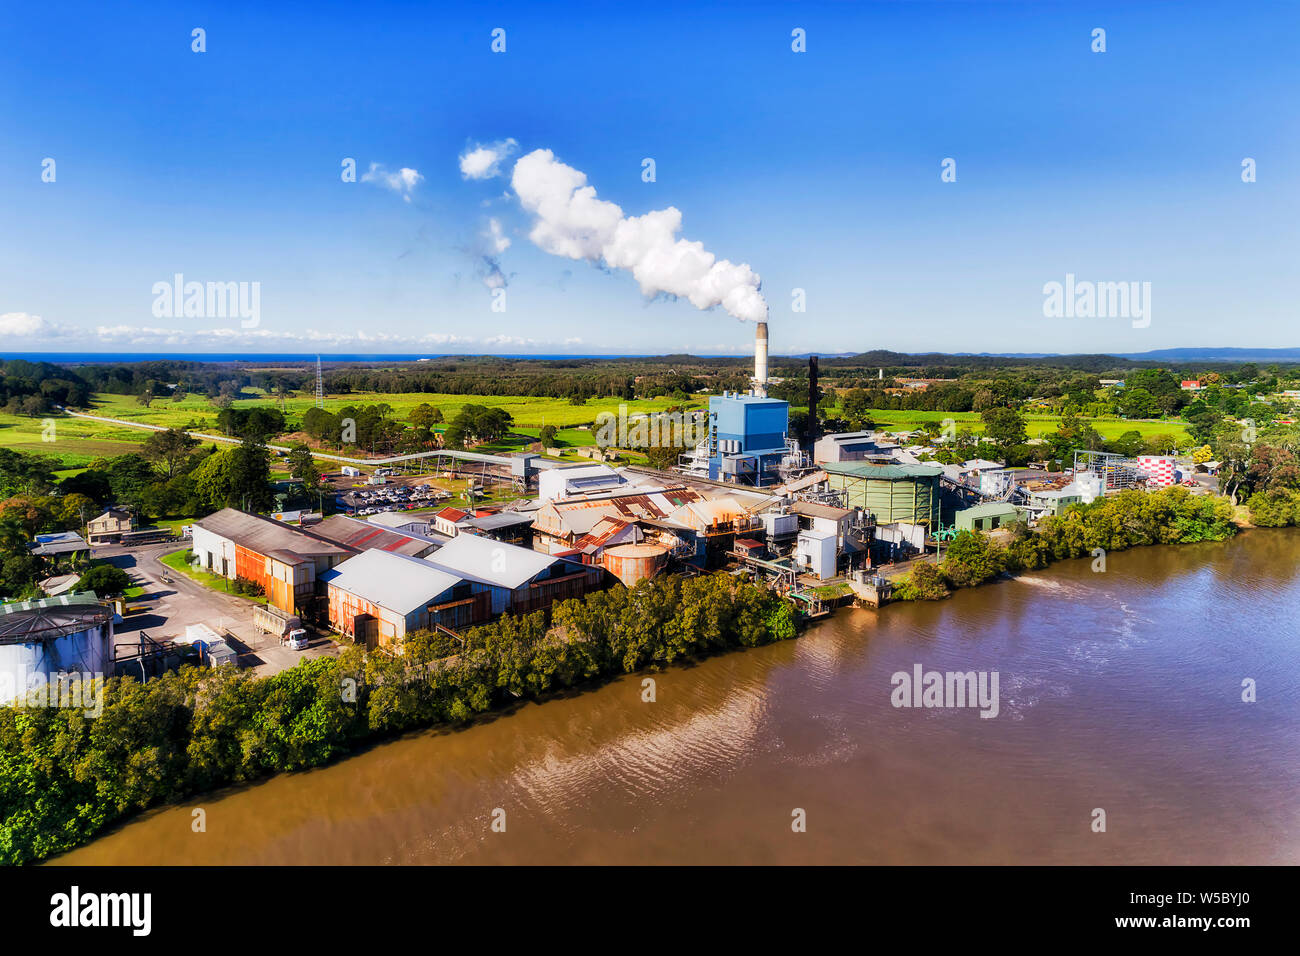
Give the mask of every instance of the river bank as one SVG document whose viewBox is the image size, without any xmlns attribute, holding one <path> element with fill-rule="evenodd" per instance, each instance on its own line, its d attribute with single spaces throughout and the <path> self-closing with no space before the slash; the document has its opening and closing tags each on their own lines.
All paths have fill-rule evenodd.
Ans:
<svg viewBox="0 0 1300 956">
<path fill-rule="evenodd" d="M 1300 612 L 1300 531 L 1250 531 L 1224 542 L 1140 549 L 1113 555 L 1104 574 L 1091 571 L 1091 559 L 1069 561 L 989 587 L 962 590 L 946 601 L 896 605 L 883 613 L 845 609 L 798 638 L 655 673 L 657 700 L 645 702 L 639 673 L 541 704 L 523 701 L 506 717 L 488 716 L 462 729 L 416 731 L 323 768 L 288 774 L 155 810 L 52 862 L 81 864 L 304 863 L 1293 863 L 1300 855 L 1300 647 L 1281 622 Z M 1002 702 L 997 719 L 981 719 L 974 710 L 900 709 L 890 705 L 891 675 L 919 664 L 940 670 L 1000 671 Z M 1259 681 L 1258 702 L 1241 702 L 1242 678 Z M 1108 832 L 1091 832 L 1091 811 L 1106 808 Z M 807 833 L 791 833 L 792 809 L 807 811 Z M 191 831 L 195 808 L 206 811 L 206 833 Z M 505 833 L 490 828 L 496 809 L 506 811 Z"/>
<path fill-rule="evenodd" d="M 415 728 L 460 724 L 523 699 L 537 700 L 630 673 L 706 657 L 731 648 L 759 646 L 797 636 L 792 608 L 765 588 L 720 572 L 695 578 L 666 576 L 556 604 L 550 612 L 503 618 L 458 637 L 429 631 L 408 634 L 400 657 L 349 646 L 336 657 L 318 657 L 264 678 L 231 668 L 199 669 L 187 666 L 143 684 L 127 678 L 111 678 L 104 684 L 102 713 L 93 718 L 74 708 L 0 708 L 0 863 L 31 862 L 84 843 L 116 821 L 154 806 L 279 773 L 323 766 L 365 745 Z"/>
<path fill-rule="evenodd" d="M 321 767 L 369 743 L 412 729 L 465 722 L 520 699 L 542 700 L 555 692 L 741 647 L 757 647 L 797 635 L 791 606 L 764 589 L 721 573 L 690 580 L 669 576 L 555 605 L 551 618 L 539 613 L 473 629 L 461 644 L 440 633 L 408 637 L 401 659 L 348 648 L 337 658 L 320 658 L 264 679 L 237 672 L 183 670 L 142 686 L 115 678 L 108 683 L 103 717 L 90 721 L 74 710 L 0 710 L 0 746 L 13 753 L 0 768 L 0 806 L 12 807 L 0 832 L 0 862 L 18 863 L 40 859 L 91 839 L 107 825 L 150 807 L 279 773 Z M 1048 521 L 1002 548 L 981 535 L 957 536 L 941 569 L 924 564 L 912 572 L 910 586 L 924 597 L 946 595 L 948 587 L 974 587 L 1012 569 L 1021 571 L 1086 552 L 1095 541 L 1120 549 L 1148 543 L 1211 540 L 1235 530 L 1218 502 L 1169 489 L 1153 493 L 1127 492 Z M 926 594 L 914 581 L 928 567 L 941 594 Z M 23 799 L 39 791 L 45 800 Z"/>
</svg>

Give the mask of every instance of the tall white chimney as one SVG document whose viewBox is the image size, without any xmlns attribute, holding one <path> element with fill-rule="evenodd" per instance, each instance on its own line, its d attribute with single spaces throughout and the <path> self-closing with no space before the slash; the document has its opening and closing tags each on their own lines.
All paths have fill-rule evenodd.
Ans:
<svg viewBox="0 0 1300 956">
<path fill-rule="evenodd" d="M 756 332 L 754 372 L 754 394 L 759 397 L 767 397 L 768 365 L 768 330 L 766 322 L 758 322 Z"/>
</svg>

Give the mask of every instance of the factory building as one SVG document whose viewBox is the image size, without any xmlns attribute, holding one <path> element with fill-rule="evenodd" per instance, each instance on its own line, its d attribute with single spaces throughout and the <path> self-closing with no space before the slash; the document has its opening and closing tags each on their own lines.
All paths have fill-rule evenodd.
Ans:
<svg viewBox="0 0 1300 956">
<path fill-rule="evenodd" d="M 940 516 L 940 480 L 943 470 L 938 466 L 899 464 L 876 464 L 865 462 L 827 463 L 823 466 L 830 490 L 842 492 L 844 504 L 850 508 L 860 508 L 874 515 L 879 525 L 902 523 L 921 525 L 930 530 L 935 528 Z"/>
<path fill-rule="evenodd" d="M 531 544 L 531 527 L 533 520 L 533 514 L 517 511 L 503 511 L 471 518 L 460 531 L 526 547 Z"/>
<path fill-rule="evenodd" d="M 470 534 L 461 534 L 425 560 L 435 567 L 455 575 L 469 585 L 464 590 L 466 599 L 472 599 L 474 606 L 468 611 L 469 623 L 478 623 L 504 613 L 524 614 L 548 608 L 555 601 L 578 597 L 605 586 L 606 578 L 603 569 Z"/>
<path fill-rule="evenodd" d="M 0 704 L 9 704 L 31 689 L 49 684 L 63 674 L 112 676 L 114 666 L 114 611 L 100 603 L 93 592 L 22 602 L 14 602 L 0 606 Z"/>
<path fill-rule="evenodd" d="M 788 454 L 787 439 L 789 407 L 786 401 L 749 394 L 726 393 L 709 398 L 708 441 L 709 454 L 708 477 L 712 480 L 759 487 L 779 483 L 779 470 L 782 459 Z"/>
<path fill-rule="evenodd" d="M 231 580 L 240 579 L 253 582 L 262 588 L 269 603 L 290 613 L 299 613 L 309 608 L 316 594 L 318 577 L 358 550 L 261 516 L 227 508 L 192 523 L 192 548 L 201 569 Z"/>
<path fill-rule="evenodd" d="M 890 451 L 883 449 L 877 442 L 872 431 L 861 431 L 826 435 L 816 441 L 813 451 L 813 461 L 817 464 L 866 460 L 869 456 L 888 455 Z M 887 448 L 897 447 L 891 444 Z"/>
<path fill-rule="evenodd" d="M 558 555 L 575 559 L 590 564 L 601 563 L 601 557 L 606 550 L 626 544 L 635 544 L 641 542 L 644 536 L 641 528 L 633 522 L 610 516 L 604 516 L 599 519 L 589 532 L 580 536 L 574 541 L 572 550 Z"/>
<path fill-rule="evenodd" d="M 797 538 L 795 553 L 795 561 L 798 566 L 819 579 L 824 580 L 836 574 L 838 552 L 835 532 L 809 529 L 800 531 Z"/>
<path fill-rule="evenodd" d="M 440 537 L 436 539 L 377 527 L 369 522 L 337 513 L 312 526 L 312 534 L 357 551 L 378 550 L 420 558 L 437 550 L 447 539 Z"/>
<path fill-rule="evenodd" d="M 659 490 L 629 489 L 629 493 L 548 502 L 533 514 L 533 548 L 547 554 L 563 554 L 574 550 L 580 538 L 592 532 L 603 519 L 612 518 L 641 525 L 646 528 L 684 530 L 683 526 L 670 523 L 670 516 L 684 505 L 704 500 L 699 492 L 684 486 Z"/>
<path fill-rule="evenodd" d="M 755 369 L 750 392 L 727 392 L 710 398 L 707 422 L 707 437 L 683 457 L 682 468 L 686 474 L 719 482 L 758 487 L 773 485 L 782 481 L 782 463 L 803 458 L 797 442 L 788 437 L 789 405 L 785 401 L 767 397 L 768 378 L 767 369 L 768 350 L 767 325 L 763 322 L 757 324 L 755 346 Z"/>
<path fill-rule="evenodd" d="M 618 490 L 627 484 L 627 479 L 605 463 L 552 468 L 540 473 L 538 480 L 540 501 L 549 501 L 593 494 L 603 494 Z"/>
<path fill-rule="evenodd" d="M 1018 507 L 1007 502 L 987 502 L 973 507 L 957 511 L 954 520 L 957 531 L 990 531 L 1026 518 L 1028 512 L 1027 508 Z"/>
<path fill-rule="evenodd" d="M 417 558 L 389 551 L 371 550 L 350 558 L 321 576 L 327 587 L 329 624 L 334 630 L 370 647 L 392 647 L 400 643 L 409 631 L 429 628 L 433 623 L 442 623 L 434 607 L 455 602 L 457 588 L 463 585 L 461 578 Z M 459 616 L 453 611 L 447 618 L 455 619 Z"/>
<path fill-rule="evenodd" d="M 1054 516 L 1060 515 L 1071 505 L 1084 503 L 1083 490 L 1077 485 L 1072 483 L 1060 488 L 1050 488 L 1038 490 L 1033 490 L 1028 493 L 1029 506 L 1036 514 Z"/>
<path fill-rule="evenodd" d="M 370 515 L 366 519 L 369 523 L 395 531 L 409 534 L 429 536 L 431 527 L 428 515 L 417 514 L 403 511 L 388 511 Z"/>
</svg>

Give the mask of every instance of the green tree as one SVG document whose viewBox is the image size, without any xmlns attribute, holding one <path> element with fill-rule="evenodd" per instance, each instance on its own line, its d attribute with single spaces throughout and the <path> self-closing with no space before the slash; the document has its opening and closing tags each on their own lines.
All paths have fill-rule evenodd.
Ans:
<svg viewBox="0 0 1300 956">
<path fill-rule="evenodd" d="M 987 582 L 1001 574 L 1005 568 L 1005 557 L 1002 549 L 991 542 L 987 536 L 975 531 L 959 531 L 949 544 L 940 569 L 946 582 L 956 588 L 970 587 Z"/>
<path fill-rule="evenodd" d="M 421 403 L 412 409 L 408 417 L 411 424 L 418 427 L 422 426 L 429 429 L 435 425 L 443 422 L 442 412 L 437 408 L 427 403 Z"/>
<path fill-rule="evenodd" d="M 179 465 L 184 462 L 200 443 L 180 429 L 170 428 L 166 430 L 151 433 L 142 446 L 141 455 L 152 463 L 163 466 L 168 480 L 174 476 Z"/>
<path fill-rule="evenodd" d="M 83 574 L 75 586 L 77 591 L 94 591 L 100 598 L 119 595 L 131 586 L 131 579 L 125 571 L 107 563 L 94 565 Z"/>
<path fill-rule="evenodd" d="M 297 443 L 290 448 L 287 457 L 291 476 L 301 482 L 304 490 L 308 495 L 316 495 L 320 488 L 320 475 L 309 447 L 301 443 Z"/>
</svg>

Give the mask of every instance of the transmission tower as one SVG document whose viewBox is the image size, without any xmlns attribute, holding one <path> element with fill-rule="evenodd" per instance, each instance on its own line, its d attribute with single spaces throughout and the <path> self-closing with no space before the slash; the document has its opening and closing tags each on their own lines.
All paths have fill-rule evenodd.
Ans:
<svg viewBox="0 0 1300 956">
<path fill-rule="evenodd" d="M 316 362 L 315 404 L 317 408 L 323 408 L 323 377 L 320 357 L 318 354 Z"/>
</svg>

